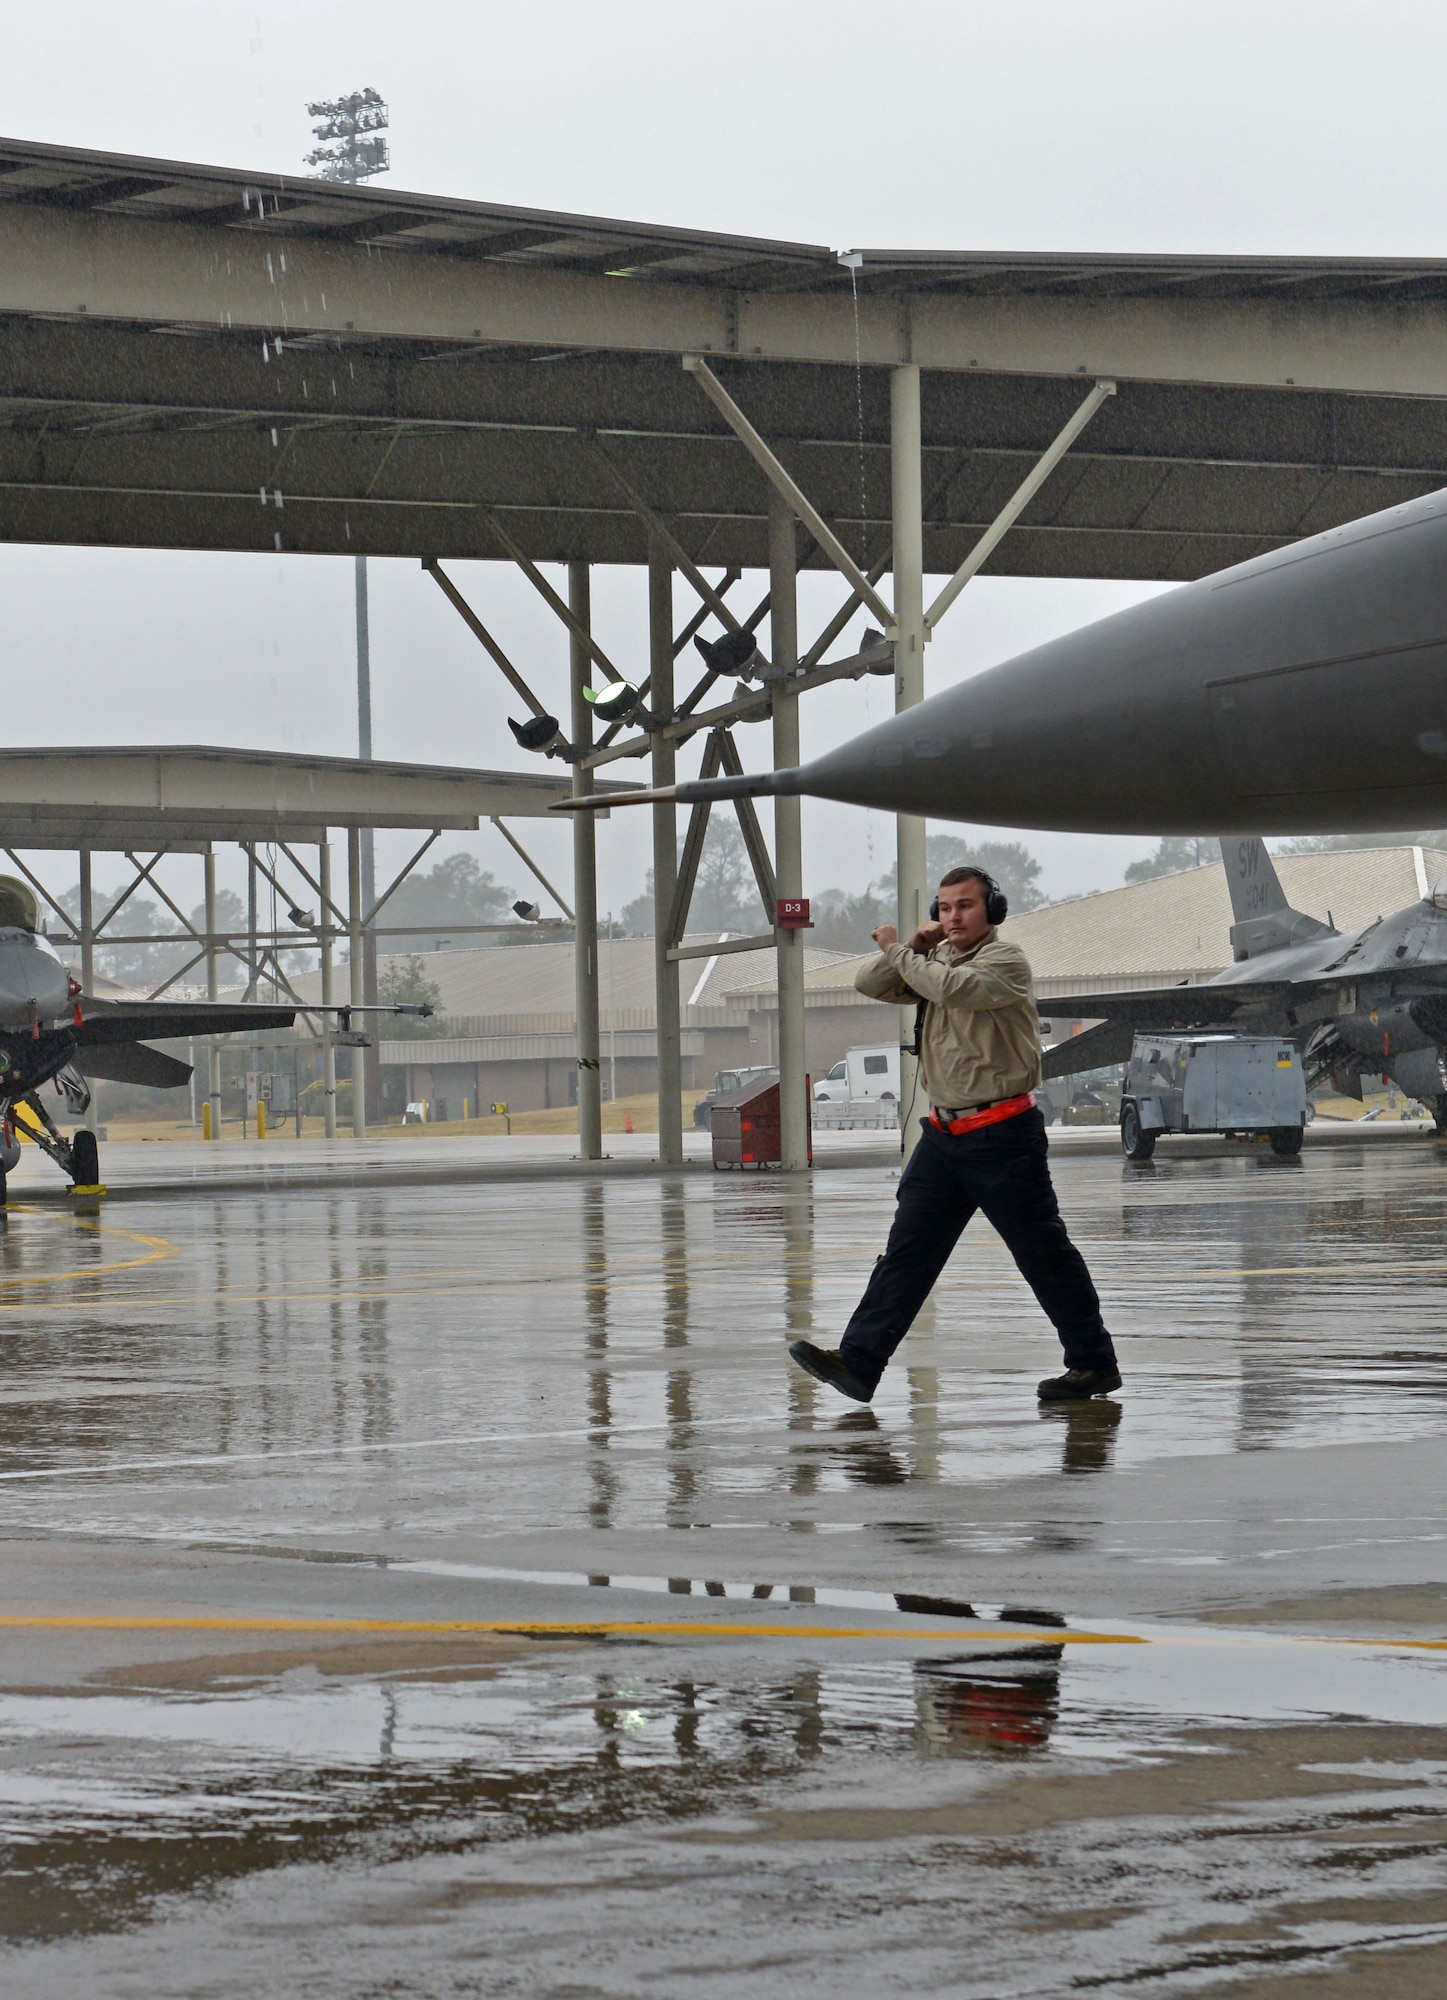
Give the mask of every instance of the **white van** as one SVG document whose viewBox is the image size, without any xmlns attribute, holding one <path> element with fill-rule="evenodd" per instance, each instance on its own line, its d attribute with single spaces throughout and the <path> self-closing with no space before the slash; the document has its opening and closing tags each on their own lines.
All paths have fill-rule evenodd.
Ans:
<svg viewBox="0 0 1447 2000">
<path fill-rule="evenodd" d="M 817 1103 L 874 1102 L 897 1102 L 900 1094 L 900 1051 L 897 1044 L 861 1046 L 847 1050 L 846 1057 L 815 1084 L 814 1096 Z"/>
</svg>

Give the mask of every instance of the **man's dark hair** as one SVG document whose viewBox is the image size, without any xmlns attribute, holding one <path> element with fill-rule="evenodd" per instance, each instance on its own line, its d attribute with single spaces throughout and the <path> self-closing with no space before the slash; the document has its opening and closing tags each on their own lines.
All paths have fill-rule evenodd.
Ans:
<svg viewBox="0 0 1447 2000">
<path fill-rule="evenodd" d="M 938 887 L 954 886 L 970 880 L 976 880 L 987 893 L 996 886 L 992 878 L 981 868 L 968 864 L 951 868 L 940 879 Z"/>
</svg>

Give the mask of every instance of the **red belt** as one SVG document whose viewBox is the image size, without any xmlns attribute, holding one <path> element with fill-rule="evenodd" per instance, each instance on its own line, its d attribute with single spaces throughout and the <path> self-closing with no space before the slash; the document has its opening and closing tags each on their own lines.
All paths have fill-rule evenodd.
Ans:
<svg viewBox="0 0 1447 2000">
<path fill-rule="evenodd" d="M 964 1117 L 951 1121 L 946 1125 L 941 1122 L 933 1108 L 929 1120 L 936 1128 L 953 1136 L 959 1136 L 974 1130 L 1019 1116 L 1035 1107 L 1033 1095 L 1026 1093 L 1009 1099 L 998 1101 Z"/>
</svg>

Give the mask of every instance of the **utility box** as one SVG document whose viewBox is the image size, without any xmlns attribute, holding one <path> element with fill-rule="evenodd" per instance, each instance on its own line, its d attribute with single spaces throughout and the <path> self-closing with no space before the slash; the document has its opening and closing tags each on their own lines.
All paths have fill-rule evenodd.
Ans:
<svg viewBox="0 0 1447 2000">
<path fill-rule="evenodd" d="M 1129 1159 L 1150 1159 L 1158 1137 L 1171 1132 L 1265 1134 L 1278 1155 L 1299 1154 L 1308 1114 L 1305 1079 L 1299 1052 L 1292 1043 L 1274 1038 L 1215 1034 L 1135 1036 L 1125 1076 L 1120 1113 L 1121 1144 Z"/>
<path fill-rule="evenodd" d="M 715 1099 L 710 1111 L 713 1166 L 717 1169 L 729 1167 L 750 1168 L 778 1167 L 781 1163 L 780 1086 L 777 1073 L 754 1080 Z M 808 1159 L 812 1165 L 812 1123 L 808 1125 Z M 808 1118 L 809 1081 L 806 1077 L 806 1122 Z"/>
</svg>

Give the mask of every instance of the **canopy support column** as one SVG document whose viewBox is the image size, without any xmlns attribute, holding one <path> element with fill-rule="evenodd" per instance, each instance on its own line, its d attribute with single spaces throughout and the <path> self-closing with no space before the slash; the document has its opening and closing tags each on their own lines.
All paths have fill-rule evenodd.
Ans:
<svg viewBox="0 0 1447 2000">
<path fill-rule="evenodd" d="M 599 973 L 597 939 L 597 878 L 596 819 L 590 811 L 573 814 L 573 900 L 575 924 L 575 1006 L 577 1045 L 577 1093 L 579 1156 L 585 1159 L 602 1158 Z M 585 754 L 593 741 L 593 713 L 584 691 L 590 686 L 591 655 L 576 631 L 570 628 L 571 740 Z M 584 561 L 568 565 L 568 603 L 574 622 L 583 629 L 591 629 L 590 566 Z M 572 766 L 573 796 L 584 796 L 593 782 L 580 762 Z"/>
<path fill-rule="evenodd" d="M 208 844 L 203 861 L 206 944 L 206 975 L 208 1000 L 215 1002 L 219 994 L 219 975 L 217 941 L 217 882 L 215 849 Z M 219 1044 L 213 1036 L 207 1042 L 207 1098 L 210 1108 L 210 1139 L 218 1142 L 222 1136 L 222 1058 Z M 85 923 L 85 902 L 88 874 L 82 878 L 82 915 Z"/>
<path fill-rule="evenodd" d="M 334 957 L 335 913 L 332 898 L 331 844 L 324 838 L 318 845 L 318 882 L 320 893 L 319 929 L 321 998 L 324 1010 L 334 1002 Z M 325 1137 L 330 1140 L 337 1137 L 336 1096 L 336 1058 L 333 1019 L 324 1012 L 322 1018 L 324 1111 Z"/>
<path fill-rule="evenodd" d="M 363 885 L 360 828 L 353 826 L 348 829 L 348 910 L 350 1005 L 360 1010 L 365 1003 L 363 946 L 365 909 Z M 351 1051 L 353 1138 L 364 1141 L 367 1134 L 364 1051 L 354 1047 Z M 352 1018 L 350 1025 L 355 1030 L 374 1017 L 361 1014 Z"/>
<path fill-rule="evenodd" d="M 922 497 L 920 371 L 917 364 L 896 365 L 891 374 L 891 451 L 895 650 L 895 710 L 899 714 L 924 700 L 923 509 Z M 926 823 L 923 818 L 902 814 L 897 817 L 897 928 L 906 943 L 927 915 L 926 858 Z M 919 1134 L 914 1118 L 917 1065 L 914 1057 L 901 1051 L 901 1152 L 908 1157 Z"/>
<path fill-rule="evenodd" d="M 781 1168 L 801 1172 L 809 1166 L 805 1041 L 804 931 L 778 927 L 778 901 L 803 897 L 801 801 L 797 796 L 774 798 L 775 919 L 780 1087 Z M 799 701 L 785 677 L 794 674 L 798 651 L 795 520 L 791 506 L 776 490 L 770 494 L 769 539 L 771 624 L 773 761 L 775 768 L 793 768 L 800 762 Z"/>
<path fill-rule="evenodd" d="M 82 849 L 79 854 L 80 950 L 81 983 L 84 994 L 90 996 L 94 991 L 94 941 L 93 855 L 89 849 Z M 93 1081 L 90 1087 L 92 1098 L 82 1128 L 94 1131 L 98 1130 L 99 1116 L 96 1101 L 98 1086 Z"/>
<path fill-rule="evenodd" d="M 677 877 L 676 806 L 669 800 L 652 806 L 658 1129 L 658 1157 L 662 1164 L 679 1165 L 683 1160 L 681 1025 L 678 970 L 669 957 L 668 914 L 673 907 Z M 648 563 L 650 666 L 653 710 L 660 715 L 671 714 L 674 702 L 672 567 L 666 551 L 656 537 L 650 537 Z M 651 737 L 652 783 L 655 788 L 672 787 L 676 778 L 676 746 L 660 730 Z"/>
</svg>

